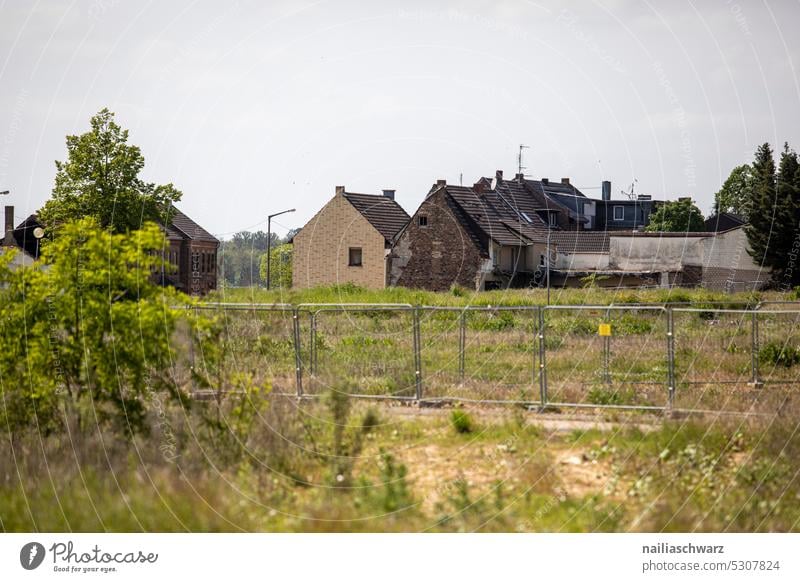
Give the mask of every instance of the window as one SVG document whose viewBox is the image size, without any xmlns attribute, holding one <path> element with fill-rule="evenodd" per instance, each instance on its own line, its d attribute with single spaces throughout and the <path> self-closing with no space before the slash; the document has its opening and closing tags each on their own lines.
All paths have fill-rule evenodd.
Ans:
<svg viewBox="0 0 800 582">
<path fill-rule="evenodd" d="M 557 224 L 557 214 L 554 212 L 550 212 L 549 215 L 549 225 L 552 226 L 556 226 Z"/>
<path fill-rule="evenodd" d="M 418 215 L 418 225 L 421 227 L 427 227 L 428 225 L 428 217 L 425 215 Z"/>
<path fill-rule="evenodd" d="M 349 266 L 358 267 L 362 266 L 362 248 L 358 247 L 350 247 L 349 250 Z"/>
<path fill-rule="evenodd" d="M 613 220 L 618 221 L 624 220 L 624 208 L 623 206 L 615 205 L 617 206 L 613 206 Z"/>
</svg>

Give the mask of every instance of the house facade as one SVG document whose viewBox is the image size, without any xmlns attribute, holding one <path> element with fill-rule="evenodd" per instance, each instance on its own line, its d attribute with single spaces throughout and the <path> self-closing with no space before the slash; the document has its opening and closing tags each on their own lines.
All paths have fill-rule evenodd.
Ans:
<svg viewBox="0 0 800 582">
<path fill-rule="evenodd" d="M 390 284 L 439 291 L 448 290 L 453 284 L 476 290 L 538 284 L 543 274 L 547 226 L 540 216 L 531 209 L 530 213 L 522 210 L 511 194 L 496 183 L 490 184 L 483 180 L 470 187 L 448 185 L 445 180 L 438 180 L 405 228 L 398 235 L 391 252 Z"/>
<path fill-rule="evenodd" d="M 389 250 L 395 236 L 408 222 L 409 216 L 395 200 L 393 190 L 384 190 L 382 195 L 363 194 L 346 192 L 345 186 L 337 186 L 334 197 L 293 237 L 293 288 L 306 288 L 324 285 L 351 283 L 371 289 L 384 288 L 387 284 L 390 267 Z"/>
<path fill-rule="evenodd" d="M 161 271 L 153 274 L 153 280 L 163 285 L 170 285 L 190 295 L 202 296 L 217 288 L 218 275 L 217 270 L 217 255 L 220 241 L 178 209 L 173 207 L 173 215 L 170 225 L 161 227 L 165 233 L 167 243 L 163 251 L 165 261 L 173 266 L 172 270 L 165 268 Z M 33 235 L 36 228 L 46 228 L 39 221 L 35 213 L 17 225 L 12 234 L 14 243 L 34 259 L 39 259 L 39 240 Z"/>
</svg>

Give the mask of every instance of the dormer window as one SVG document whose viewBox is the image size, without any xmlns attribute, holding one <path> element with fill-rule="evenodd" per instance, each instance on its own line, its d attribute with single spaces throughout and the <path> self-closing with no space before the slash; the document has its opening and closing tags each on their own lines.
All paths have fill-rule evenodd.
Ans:
<svg viewBox="0 0 800 582">
<path fill-rule="evenodd" d="M 616 221 L 620 221 L 624 220 L 624 207 L 620 205 L 617 205 L 613 206 L 613 220 Z"/>
</svg>

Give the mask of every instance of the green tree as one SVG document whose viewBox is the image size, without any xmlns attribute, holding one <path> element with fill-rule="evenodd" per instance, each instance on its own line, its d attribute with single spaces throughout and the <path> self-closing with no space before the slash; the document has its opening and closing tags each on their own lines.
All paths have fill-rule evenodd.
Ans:
<svg viewBox="0 0 800 582">
<path fill-rule="evenodd" d="M 111 424 L 126 435 L 146 430 L 148 405 L 154 398 L 185 401 L 184 394 L 177 388 L 172 372 L 176 356 L 172 341 L 179 318 L 186 314 L 172 307 L 190 300 L 173 289 L 160 287 L 152 282 L 151 273 L 164 265 L 160 251 L 164 244 L 164 234 L 153 223 L 129 234 L 111 234 L 91 218 L 63 225 L 59 236 L 43 249 L 41 259 L 32 266 L 11 270 L 4 261 L 0 266 L 0 344 L 0 370 L 2 374 L 0 406 L 0 426 L 16 431 L 27 426 L 46 432 L 62 428 L 65 418 L 76 433 L 88 430 L 94 423 Z"/>
<path fill-rule="evenodd" d="M 771 269 L 774 281 L 780 284 L 781 288 L 788 289 L 800 283 L 800 189 L 800 161 L 796 152 L 785 143 L 780 158 L 779 166 L 776 170 L 773 152 L 769 144 L 765 143 L 757 149 L 753 166 L 754 184 L 752 189 L 750 205 L 752 209 L 749 225 L 746 229 L 751 255 L 754 260 Z"/>
<path fill-rule="evenodd" d="M 180 200 L 182 195 L 172 184 L 158 185 L 144 181 L 138 176 L 146 164 L 139 148 L 128 144 L 128 132 L 114 122 L 114 114 L 106 108 L 90 119 L 91 130 L 83 134 L 66 136 L 67 160 L 63 162 L 56 161 L 57 172 L 52 196 L 39 212 L 39 219 L 52 231 L 71 221 L 93 216 L 101 226 L 117 233 L 135 230 L 148 221 L 167 223 L 171 220 L 172 204 Z"/>
<path fill-rule="evenodd" d="M 800 283 L 800 265 L 798 265 L 800 246 L 800 230 L 797 225 L 800 220 L 800 164 L 797 153 L 789 148 L 786 142 L 781 156 L 776 179 L 776 203 L 774 227 L 770 246 L 774 248 L 772 264 L 774 278 L 783 288 L 788 289 Z"/>
<path fill-rule="evenodd" d="M 270 286 L 275 289 L 287 289 L 291 287 L 292 283 L 292 250 L 293 248 L 291 244 L 281 244 L 280 246 L 272 248 L 270 262 Z M 262 280 L 266 281 L 267 261 L 267 257 L 265 253 L 261 258 L 261 267 L 260 271 Z"/>
<path fill-rule="evenodd" d="M 697 232 L 705 230 L 703 214 L 690 198 L 682 198 L 675 201 L 667 201 L 662 204 L 651 214 L 649 223 L 645 229 L 650 232 Z"/>
<path fill-rule="evenodd" d="M 749 216 L 749 210 L 748 205 L 751 198 L 751 192 L 753 185 L 753 172 L 752 167 L 748 164 L 744 164 L 734 168 L 720 189 L 715 195 L 714 202 L 714 214 L 725 212 L 741 215 L 746 221 Z"/>
</svg>

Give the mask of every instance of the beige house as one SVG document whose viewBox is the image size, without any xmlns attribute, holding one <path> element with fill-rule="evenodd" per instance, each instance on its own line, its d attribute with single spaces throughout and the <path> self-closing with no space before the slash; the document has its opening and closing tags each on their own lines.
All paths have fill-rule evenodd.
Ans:
<svg viewBox="0 0 800 582">
<path fill-rule="evenodd" d="M 346 192 L 344 186 L 336 186 L 335 196 L 293 237 L 293 287 L 300 288 L 349 283 L 372 289 L 384 288 L 387 284 L 389 252 L 393 239 L 409 220 L 409 216 L 395 200 L 393 190 L 384 190 L 382 195 L 359 194 Z"/>
</svg>

